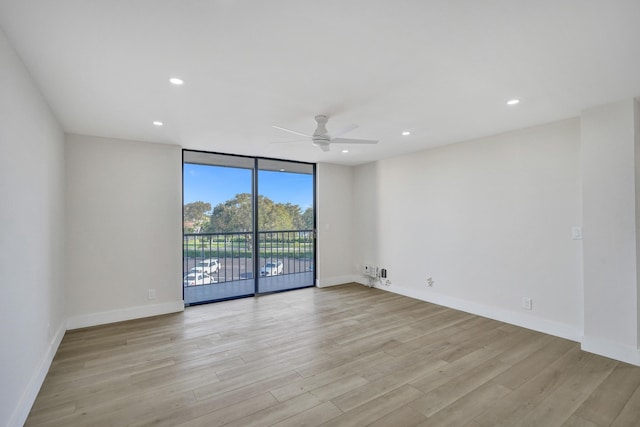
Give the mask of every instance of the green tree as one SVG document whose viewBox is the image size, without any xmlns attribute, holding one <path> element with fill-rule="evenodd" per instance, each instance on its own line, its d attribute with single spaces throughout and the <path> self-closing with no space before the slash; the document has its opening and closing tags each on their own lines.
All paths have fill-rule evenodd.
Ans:
<svg viewBox="0 0 640 427">
<path fill-rule="evenodd" d="M 215 206 L 212 213 L 207 231 L 212 232 L 238 232 L 247 231 L 252 229 L 252 204 L 251 195 L 247 193 L 242 193 L 237 195 L 232 199 L 228 200 Z"/>
<path fill-rule="evenodd" d="M 312 207 L 308 207 L 304 212 L 301 217 L 302 223 L 300 229 L 306 229 L 308 230 L 313 229 L 314 223 L 314 212 Z"/>
<path fill-rule="evenodd" d="M 201 201 L 197 201 L 184 205 L 183 210 L 184 224 L 186 232 L 198 232 L 207 225 L 209 218 L 208 214 L 211 210 L 211 204 Z"/>
<path fill-rule="evenodd" d="M 261 195 L 258 198 L 258 205 L 259 219 L 258 223 L 260 231 L 289 230 L 293 228 L 293 222 L 290 213 L 285 204 L 274 203 L 273 201 Z"/>
<path fill-rule="evenodd" d="M 287 213 L 291 221 L 291 226 L 290 230 L 297 230 L 302 228 L 303 223 L 302 218 L 302 214 L 300 206 L 291 204 L 292 203 L 288 203 L 281 205 Z"/>
<path fill-rule="evenodd" d="M 252 229 L 253 223 L 252 196 L 247 193 L 236 194 L 233 199 L 228 200 L 215 206 L 212 213 L 207 231 L 212 232 L 240 232 Z M 290 230 L 303 228 L 305 223 L 299 206 L 289 203 L 283 204 L 274 202 L 265 196 L 259 195 L 258 199 L 259 213 L 258 224 L 261 231 Z"/>
</svg>

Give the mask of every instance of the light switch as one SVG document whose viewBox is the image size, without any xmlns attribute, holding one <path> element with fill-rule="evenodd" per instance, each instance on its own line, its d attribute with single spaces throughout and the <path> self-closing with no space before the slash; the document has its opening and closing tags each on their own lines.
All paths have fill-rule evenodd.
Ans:
<svg viewBox="0 0 640 427">
<path fill-rule="evenodd" d="M 575 240 L 581 240 L 583 239 L 582 232 L 582 228 L 580 227 L 575 226 L 573 227 L 572 228 L 572 239 Z"/>
</svg>

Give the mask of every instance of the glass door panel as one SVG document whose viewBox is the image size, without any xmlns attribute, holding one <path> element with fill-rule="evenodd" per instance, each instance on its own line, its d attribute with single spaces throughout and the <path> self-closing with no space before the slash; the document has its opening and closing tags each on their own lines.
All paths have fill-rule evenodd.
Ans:
<svg viewBox="0 0 640 427">
<path fill-rule="evenodd" d="M 185 151 L 183 161 L 183 288 L 185 305 L 188 305 L 252 295 L 255 293 L 253 245 L 254 238 L 253 215 L 254 160 L 246 158 Z"/>
<path fill-rule="evenodd" d="M 313 286 L 315 281 L 314 266 L 314 165 L 308 164 L 266 159 L 258 159 L 258 195 L 257 199 L 258 223 L 258 246 L 255 250 L 258 254 L 258 293 L 264 293 Z"/>
</svg>

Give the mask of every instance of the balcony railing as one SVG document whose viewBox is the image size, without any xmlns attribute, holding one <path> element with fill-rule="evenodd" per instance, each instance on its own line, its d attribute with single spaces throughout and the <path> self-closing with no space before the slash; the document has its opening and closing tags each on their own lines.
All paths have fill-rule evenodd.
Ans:
<svg viewBox="0 0 640 427">
<path fill-rule="evenodd" d="M 259 260 L 258 273 L 254 272 L 253 232 L 213 233 L 183 234 L 183 264 L 184 286 L 195 286 L 251 279 L 257 274 L 261 276 L 288 275 L 313 271 L 313 230 L 288 230 L 258 232 L 257 256 Z"/>
</svg>

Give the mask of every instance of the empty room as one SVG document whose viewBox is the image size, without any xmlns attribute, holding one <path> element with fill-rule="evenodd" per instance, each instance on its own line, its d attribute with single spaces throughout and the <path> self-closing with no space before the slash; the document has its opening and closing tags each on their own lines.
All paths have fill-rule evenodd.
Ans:
<svg viewBox="0 0 640 427">
<path fill-rule="evenodd" d="M 640 421 L 640 4 L 637 0 L 482 1 L 132 0 L 0 0 L 0 425 L 5 426 L 638 426 Z"/>
</svg>

